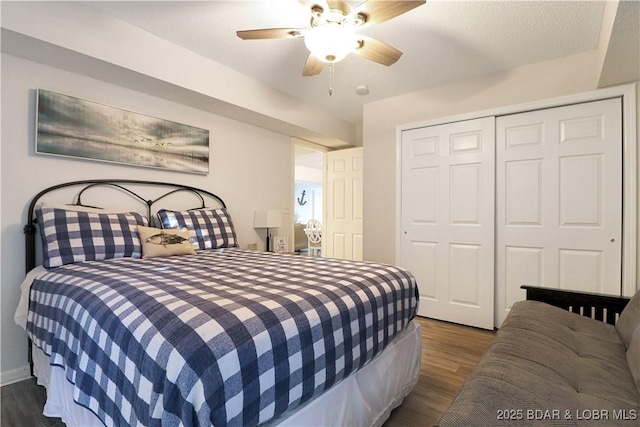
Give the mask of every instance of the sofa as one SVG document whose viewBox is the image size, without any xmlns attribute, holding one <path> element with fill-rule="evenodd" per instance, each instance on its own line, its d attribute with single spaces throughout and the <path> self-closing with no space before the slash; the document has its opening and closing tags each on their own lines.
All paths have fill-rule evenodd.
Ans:
<svg viewBox="0 0 640 427">
<path fill-rule="evenodd" d="M 294 223 L 294 252 L 298 253 L 301 252 L 307 252 L 308 248 L 308 238 L 304 230 L 307 224 L 299 223 Z"/>
<path fill-rule="evenodd" d="M 437 424 L 442 427 L 451 426 L 500 426 L 504 425 L 527 426 L 640 426 L 640 292 L 630 299 L 522 286 L 527 289 L 527 300 L 515 303 L 494 340 Z"/>
</svg>

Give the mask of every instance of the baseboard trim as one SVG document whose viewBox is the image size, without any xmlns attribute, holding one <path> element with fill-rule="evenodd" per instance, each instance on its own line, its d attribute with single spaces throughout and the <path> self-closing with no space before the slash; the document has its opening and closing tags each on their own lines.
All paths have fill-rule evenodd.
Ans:
<svg viewBox="0 0 640 427">
<path fill-rule="evenodd" d="M 0 372 L 0 387 L 8 385 L 31 378 L 29 366 L 27 365 L 16 369 L 4 371 Z"/>
</svg>

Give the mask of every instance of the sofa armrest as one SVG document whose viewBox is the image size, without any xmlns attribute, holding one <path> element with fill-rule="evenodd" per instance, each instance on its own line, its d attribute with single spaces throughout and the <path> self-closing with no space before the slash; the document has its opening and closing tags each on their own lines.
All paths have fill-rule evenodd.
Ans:
<svg viewBox="0 0 640 427">
<path fill-rule="evenodd" d="M 531 286 L 524 285 L 520 287 L 526 290 L 526 299 L 543 302 L 558 307 L 568 310 L 575 313 L 614 325 L 622 311 L 631 299 L 612 295 L 598 294 Z"/>
</svg>

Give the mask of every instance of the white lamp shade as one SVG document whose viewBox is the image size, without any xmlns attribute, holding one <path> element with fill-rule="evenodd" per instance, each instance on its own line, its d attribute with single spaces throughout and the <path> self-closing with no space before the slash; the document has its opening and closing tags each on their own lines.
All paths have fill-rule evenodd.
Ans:
<svg viewBox="0 0 640 427">
<path fill-rule="evenodd" d="M 355 34 L 352 28 L 336 24 L 325 24 L 327 25 L 312 28 L 306 34 L 304 40 L 306 46 L 309 51 L 320 60 L 326 63 L 332 63 L 339 62 L 355 49 L 357 42 Z"/>
<path fill-rule="evenodd" d="M 281 227 L 282 221 L 281 214 L 279 210 L 275 209 L 266 209 L 262 210 L 256 210 L 254 214 L 254 228 L 276 228 Z"/>
</svg>

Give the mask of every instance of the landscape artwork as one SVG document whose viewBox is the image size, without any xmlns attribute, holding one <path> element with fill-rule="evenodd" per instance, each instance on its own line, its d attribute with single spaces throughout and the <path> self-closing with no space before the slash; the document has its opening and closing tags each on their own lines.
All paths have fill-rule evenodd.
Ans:
<svg viewBox="0 0 640 427">
<path fill-rule="evenodd" d="M 207 174 L 209 167 L 209 130 L 199 128 L 73 97 L 39 89 L 37 95 L 36 153 L 65 156 L 193 173 Z"/>
</svg>

